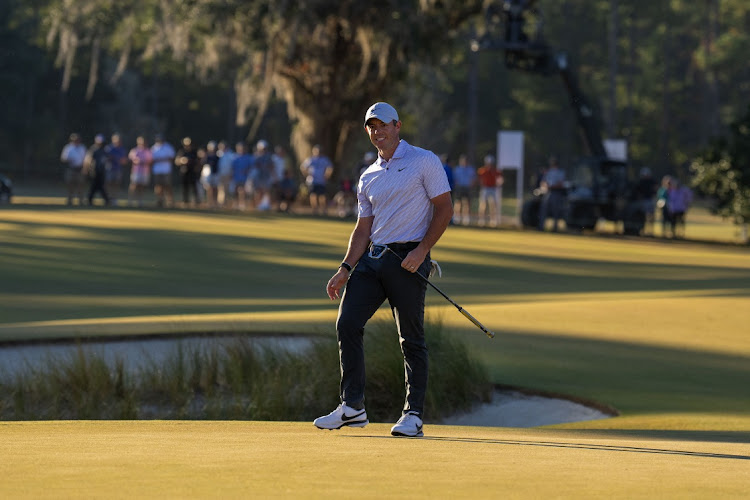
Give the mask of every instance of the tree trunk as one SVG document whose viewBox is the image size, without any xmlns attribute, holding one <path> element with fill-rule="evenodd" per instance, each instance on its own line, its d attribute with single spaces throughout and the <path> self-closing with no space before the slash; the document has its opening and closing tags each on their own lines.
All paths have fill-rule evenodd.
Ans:
<svg viewBox="0 0 750 500">
<path fill-rule="evenodd" d="M 478 101 L 479 97 L 478 52 L 470 51 L 469 56 L 468 96 L 468 112 L 469 118 L 467 126 L 468 132 L 467 149 L 467 153 L 469 164 L 476 165 L 477 159 L 476 155 L 478 127 Z"/>
<path fill-rule="evenodd" d="M 334 95 L 314 95 L 290 78 L 281 77 L 279 86 L 287 103 L 289 117 L 294 123 L 290 139 L 291 147 L 300 162 L 310 156 L 313 145 L 321 145 L 322 154 L 331 158 L 334 165 L 334 178 L 338 179 L 342 172 L 346 172 L 346 166 L 341 164 L 344 159 L 344 150 L 352 131 L 360 128 L 368 104 L 356 103 L 338 98 Z"/>
<path fill-rule="evenodd" d="M 634 79 L 637 66 L 637 55 L 636 51 L 637 35 L 636 19 L 632 9 L 628 16 L 627 39 L 628 37 L 628 58 L 627 69 L 625 77 L 625 106 L 624 127 L 626 139 L 631 142 L 633 127 L 633 121 L 634 111 L 633 107 Z"/>
<path fill-rule="evenodd" d="M 671 104 L 670 94 L 671 72 L 671 59 L 672 55 L 671 44 L 671 33 L 667 22 L 662 43 L 662 58 L 663 62 L 662 85 L 662 104 L 660 128 L 659 141 L 659 157 L 664 168 L 671 169 L 671 164 L 669 150 L 671 119 L 671 114 L 670 110 Z"/>
<path fill-rule="evenodd" d="M 608 35 L 609 76 L 609 111 L 607 119 L 607 135 L 611 138 L 616 137 L 618 128 L 617 125 L 617 88 L 618 66 L 618 56 L 617 49 L 619 26 L 619 5 L 618 0 L 610 0 L 610 13 Z"/>
<path fill-rule="evenodd" d="M 703 42 L 705 55 L 705 86 L 704 112 L 706 128 L 705 139 L 705 143 L 714 138 L 718 137 L 720 130 L 719 105 L 719 96 L 718 83 L 716 73 L 713 67 L 713 57 L 715 42 L 718 35 L 719 0 L 706 0 L 707 7 L 706 12 L 706 29 Z"/>
</svg>

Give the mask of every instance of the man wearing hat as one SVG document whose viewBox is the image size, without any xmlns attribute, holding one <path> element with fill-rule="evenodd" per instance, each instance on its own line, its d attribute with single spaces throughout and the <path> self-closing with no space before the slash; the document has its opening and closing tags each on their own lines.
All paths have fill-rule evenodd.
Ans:
<svg viewBox="0 0 750 500">
<path fill-rule="evenodd" d="M 340 394 L 341 404 L 332 412 L 315 420 L 313 424 L 322 429 L 336 429 L 346 426 L 364 427 L 369 422 L 365 410 L 365 365 L 363 343 L 364 326 L 384 301 L 388 299 L 397 327 L 405 365 L 406 399 L 401 418 L 391 429 L 391 435 L 417 437 L 423 435 L 422 422 L 427 383 L 428 361 L 424 330 L 424 309 L 426 282 L 414 273 L 427 277 L 431 268 L 430 251 L 448 226 L 453 214 L 449 183 L 441 162 L 434 153 L 411 145 L 399 138 L 401 122 L 395 109 L 387 103 L 377 102 L 367 110 L 364 120 L 365 131 L 378 152 L 378 158 L 362 174 L 357 187 L 358 219 L 350 238 L 347 252 L 339 268 L 327 285 L 328 296 L 333 300 L 339 297 L 345 285 L 336 325 L 339 346 L 341 377 Z"/>
</svg>

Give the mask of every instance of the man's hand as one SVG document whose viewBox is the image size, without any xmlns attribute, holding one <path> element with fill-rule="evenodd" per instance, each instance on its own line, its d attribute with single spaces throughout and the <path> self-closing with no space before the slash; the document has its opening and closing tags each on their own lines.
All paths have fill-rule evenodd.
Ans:
<svg viewBox="0 0 750 500">
<path fill-rule="evenodd" d="M 328 295 L 331 300 L 336 300 L 334 299 L 340 298 L 340 291 L 347 282 L 349 277 L 349 273 L 344 267 L 340 267 L 336 274 L 331 278 L 327 284 L 326 290 Z"/>
<path fill-rule="evenodd" d="M 424 261 L 428 252 L 422 249 L 420 245 L 418 247 L 410 251 L 405 258 L 401 261 L 401 267 L 406 270 L 413 273 L 417 271 L 419 267 Z"/>
</svg>

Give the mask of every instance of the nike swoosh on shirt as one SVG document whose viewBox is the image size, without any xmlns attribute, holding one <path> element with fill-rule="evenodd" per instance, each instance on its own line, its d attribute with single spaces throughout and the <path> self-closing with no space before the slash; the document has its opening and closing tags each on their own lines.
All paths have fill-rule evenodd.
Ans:
<svg viewBox="0 0 750 500">
<path fill-rule="evenodd" d="M 399 172 L 404 170 L 406 167 L 402 167 L 404 168 L 398 169 Z"/>
<path fill-rule="evenodd" d="M 356 418 L 360 416 L 366 412 L 363 409 L 361 412 L 352 416 L 348 416 L 345 414 L 343 414 L 341 418 L 343 422 L 344 421 L 348 421 Z"/>
</svg>

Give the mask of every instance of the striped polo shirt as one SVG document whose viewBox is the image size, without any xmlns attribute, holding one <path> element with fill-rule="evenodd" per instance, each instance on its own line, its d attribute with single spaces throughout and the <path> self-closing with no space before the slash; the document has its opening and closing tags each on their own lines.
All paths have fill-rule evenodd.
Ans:
<svg viewBox="0 0 750 500">
<path fill-rule="evenodd" d="M 383 244 L 401 242 L 421 241 L 426 233 L 433 216 L 433 206 L 430 200 L 450 190 L 446 173 L 439 159 L 434 153 L 411 145 L 402 139 L 389 162 L 380 157 L 362 174 L 358 186 L 358 214 L 359 218 L 374 217 L 370 240 L 376 244 Z"/>
</svg>

